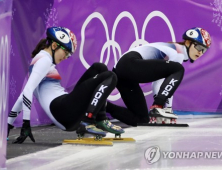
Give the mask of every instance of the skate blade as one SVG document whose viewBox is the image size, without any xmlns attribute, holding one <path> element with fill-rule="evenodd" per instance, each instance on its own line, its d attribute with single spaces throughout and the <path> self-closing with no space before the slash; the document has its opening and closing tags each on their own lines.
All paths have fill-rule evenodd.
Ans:
<svg viewBox="0 0 222 170">
<path fill-rule="evenodd" d="M 111 138 L 105 137 L 107 138 L 102 138 L 101 142 L 102 141 L 106 141 L 115 142 L 135 142 L 135 139 L 131 138 L 117 138 L 113 137 L 115 138 Z M 84 140 L 89 140 L 92 138 L 84 138 Z"/>
<path fill-rule="evenodd" d="M 73 140 L 65 140 L 64 139 L 63 144 L 74 144 L 85 145 L 89 145 L 104 146 L 113 146 L 113 143 L 109 141 L 102 141 L 104 140 L 98 141 L 94 140 L 94 138 L 85 138 L 78 140 L 79 139 Z"/>
<path fill-rule="evenodd" d="M 138 123 L 137 126 L 162 126 L 175 127 L 189 127 L 189 125 L 187 124 L 157 124 L 143 123 Z"/>
</svg>

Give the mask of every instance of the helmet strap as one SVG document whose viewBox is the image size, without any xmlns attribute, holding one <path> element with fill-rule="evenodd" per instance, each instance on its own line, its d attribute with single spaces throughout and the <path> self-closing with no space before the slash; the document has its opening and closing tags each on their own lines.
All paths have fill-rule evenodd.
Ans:
<svg viewBox="0 0 222 170">
<path fill-rule="evenodd" d="M 194 43 L 192 41 L 189 46 L 190 47 L 185 46 L 187 50 L 187 54 L 189 58 L 191 63 L 195 62 L 193 61 L 195 60 L 192 60 L 189 53 L 191 45 Z"/>
<path fill-rule="evenodd" d="M 52 45 L 51 47 L 52 54 L 53 64 L 55 64 L 56 66 L 55 59 L 55 51 L 61 47 L 57 46 L 58 47 L 54 50 L 52 49 Z"/>
</svg>

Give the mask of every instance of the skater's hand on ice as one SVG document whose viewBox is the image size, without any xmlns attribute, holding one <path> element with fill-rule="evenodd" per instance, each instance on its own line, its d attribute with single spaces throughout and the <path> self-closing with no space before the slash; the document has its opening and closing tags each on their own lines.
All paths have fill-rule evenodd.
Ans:
<svg viewBox="0 0 222 170">
<path fill-rule="evenodd" d="M 30 138 L 34 143 L 35 141 L 35 140 L 31 131 L 31 127 L 30 130 L 25 129 L 25 130 L 22 129 L 19 137 L 17 138 L 16 139 L 16 140 L 11 143 L 15 144 L 17 144 L 15 143 L 19 144 L 23 143 L 26 139 L 27 137 L 31 137 Z"/>
<path fill-rule="evenodd" d="M 27 137 L 31 137 L 30 138 L 34 143 L 35 141 L 35 140 L 31 131 L 31 126 L 30 128 L 29 120 L 28 122 L 24 122 L 21 130 L 20 135 L 17 139 L 16 137 L 16 140 L 11 143 L 15 144 L 19 144 L 23 143 L 26 139 Z"/>
</svg>

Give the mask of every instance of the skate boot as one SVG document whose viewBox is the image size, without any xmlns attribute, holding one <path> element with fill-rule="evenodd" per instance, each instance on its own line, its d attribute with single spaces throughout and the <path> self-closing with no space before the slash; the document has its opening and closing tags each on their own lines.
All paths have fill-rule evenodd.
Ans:
<svg viewBox="0 0 222 170">
<path fill-rule="evenodd" d="M 113 124 L 108 120 L 101 120 L 103 121 L 99 121 L 96 123 L 96 127 L 98 127 L 98 128 L 111 133 L 115 134 L 115 139 L 118 135 L 120 139 L 121 135 L 121 134 L 125 132 L 120 126 L 117 126 Z"/>
<path fill-rule="evenodd" d="M 8 131 L 7 136 L 7 140 L 10 140 L 8 138 L 10 131 L 10 130 L 14 128 L 15 127 L 9 124 L 8 125 Z"/>
<path fill-rule="evenodd" d="M 174 118 L 169 118 L 157 117 L 156 119 L 156 123 L 159 124 L 176 124 L 176 120 L 178 120 L 176 118 L 172 119 Z M 173 111 L 171 107 L 168 107 L 163 109 L 165 112 L 165 113 L 169 114 L 173 114 L 173 115 L 177 116 L 177 115 L 173 113 Z"/>
<path fill-rule="evenodd" d="M 177 117 L 179 117 L 177 115 L 173 113 L 172 107 L 166 107 L 168 108 L 164 108 L 165 112 L 165 113 L 170 114 L 172 114 L 176 116 Z M 165 120 L 164 121 L 171 124 L 176 124 L 177 120 L 177 118 L 173 118 L 169 119 L 165 118 Z"/>
<path fill-rule="evenodd" d="M 157 117 L 158 119 L 158 123 L 162 122 L 161 121 L 160 117 L 161 118 L 169 119 L 174 121 L 176 121 L 174 120 L 178 118 L 178 116 L 170 112 L 169 113 L 169 109 L 167 110 L 163 109 L 162 106 L 154 105 L 152 106 L 151 106 L 149 114 L 150 118 L 150 122 L 148 123 L 157 123 Z M 172 111 L 172 108 L 171 109 Z"/>
<path fill-rule="evenodd" d="M 94 135 L 95 139 L 94 137 L 94 140 L 101 140 L 103 139 L 101 138 L 106 136 L 106 134 L 103 130 L 96 128 L 97 127 L 93 124 L 85 122 L 81 122 L 79 127 L 76 131 L 79 140 L 82 139 L 83 139 L 85 133 L 86 134 L 90 134 Z"/>
<path fill-rule="evenodd" d="M 157 123 L 157 118 L 155 117 L 150 117 L 150 121 L 149 122 L 150 124 L 154 124 Z"/>
<path fill-rule="evenodd" d="M 170 119 L 161 117 L 156 117 L 156 123 L 159 124 L 169 124 L 170 123 Z"/>
</svg>

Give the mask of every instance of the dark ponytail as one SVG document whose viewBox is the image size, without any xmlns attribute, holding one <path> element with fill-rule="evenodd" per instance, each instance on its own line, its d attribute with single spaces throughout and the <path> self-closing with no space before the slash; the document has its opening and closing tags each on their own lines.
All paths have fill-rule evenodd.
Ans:
<svg viewBox="0 0 222 170">
<path fill-rule="evenodd" d="M 50 41 L 47 39 L 41 39 L 34 50 L 33 49 L 32 55 L 32 57 L 33 59 L 36 55 L 37 54 L 42 50 L 49 47 L 51 45 L 51 41 Z"/>
<path fill-rule="evenodd" d="M 177 43 L 175 44 L 185 45 L 185 41 L 181 42 L 167 42 L 169 43 L 173 43 L 171 44 Z"/>
<path fill-rule="evenodd" d="M 176 43 L 181 45 L 185 45 L 185 41 L 181 42 L 176 42 Z"/>
</svg>

